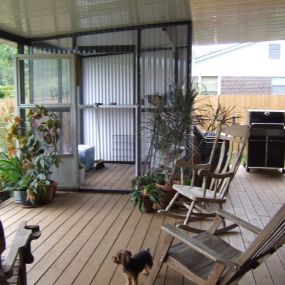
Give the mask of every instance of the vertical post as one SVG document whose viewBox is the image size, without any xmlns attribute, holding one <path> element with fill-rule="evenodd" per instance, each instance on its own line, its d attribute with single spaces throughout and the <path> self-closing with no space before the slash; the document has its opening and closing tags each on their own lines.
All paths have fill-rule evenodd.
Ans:
<svg viewBox="0 0 285 285">
<path fill-rule="evenodd" d="M 30 100 L 29 104 L 33 104 L 34 102 L 34 85 L 33 68 L 33 60 L 29 60 L 29 89 L 30 97 L 29 95 Z M 28 49 L 29 54 L 33 54 L 33 47 L 31 46 L 29 46 Z"/>
<path fill-rule="evenodd" d="M 187 58 L 186 75 L 186 90 L 189 91 L 190 87 L 190 78 L 192 81 L 192 20 L 187 26 Z"/>
<path fill-rule="evenodd" d="M 136 93 L 136 55 L 136 50 L 134 47 L 132 52 L 133 56 L 133 75 L 133 79 L 132 77 L 133 83 L 133 105 L 136 105 L 137 98 Z M 137 120 L 137 107 L 135 107 L 133 111 L 133 116 L 134 120 L 133 125 L 133 131 L 134 129 L 133 136 L 134 140 L 133 141 L 133 155 L 135 166 L 136 164 L 136 153 L 137 145 L 136 138 Z M 137 103 L 140 104 L 140 102 Z"/>
<path fill-rule="evenodd" d="M 16 64 L 19 64 L 17 69 L 16 67 L 17 73 L 18 71 L 16 78 L 15 76 L 15 81 L 17 84 L 16 95 L 16 99 L 18 111 L 17 111 L 19 116 L 23 119 L 25 118 L 25 110 L 19 108 L 20 104 L 25 104 L 25 89 L 24 70 L 24 62 L 19 60 L 20 61 Z M 17 45 L 18 54 L 24 54 L 24 45 L 19 43 Z"/>
<path fill-rule="evenodd" d="M 77 84 L 76 92 L 78 97 L 79 104 L 84 104 L 84 100 L 83 96 L 84 92 L 84 88 L 82 83 L 83 81 L 83 57 L 80 56 L 79 59 L 78 61 L 77 59 L 76 70 L 77 75 L 78 69 L 81 71 L 79 76 L 80 76 L 78 81 Z M 79 129 L 78 133 L 79 137 L 79 143 L 83 144 L 84 142 L 83 122 L 84 118 L 83 114 L 84 110 L 84 109 L 78 108 L 79 116 L 78 114 L 79 120 Z"/>
<path fill-rule="evenodd" d="M 137 72 L 137 98 L 136 103 L 137 107 L 136 118 L 136 147 L 136 176 L 141 175 L 141 103 L 141 73 L 141 68 L 140 64 L 141 58 L 141 28 L 137 29 L 137 56 L 136 60 Z"/>
<path fill-rule="evenodd" d="M 176 87 L 178 83 L 178 64 L 179 52 L 177 47 L 175 47 L 174 54 L 174 81 Z"/>
<path fill-rule="evenodd" d="M 193 88 L 189 85 L 193 83 L 190 82 L 190 79 L 192 82 L 192 21 L 190 21 L 187 26 L 187 54 L 186 77 L 186 93 L 191 92 L 190 88 Z M 189 138 L 190 140 L 189 145 L 192 146 L 191 149 L 191 162 L 194 163 L 193 159 L 194 159 L 195 152 L 194 147 L 193 148 L 195 137 L 194 139 L 193 130 L 193 124 L 188 131 L 189 135 L 190 134 Z"/>
</svg>

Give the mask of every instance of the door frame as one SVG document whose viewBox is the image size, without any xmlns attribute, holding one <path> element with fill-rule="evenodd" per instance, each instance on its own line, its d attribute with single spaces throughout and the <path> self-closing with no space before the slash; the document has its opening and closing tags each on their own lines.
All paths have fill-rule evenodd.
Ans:
<svg viewBox="0 0 285 285">
<path fill-rule="evenodd" d="M 63 109 L 70 109 L 72 148 L 72 152 L 67 154 L 59 154 L 61 161 L 59 168 L 54 170 L 51 179 L 56 180 L 59 184 L 59 188 L 74 189 L 79 189 L 79 163 L 77 146 L 78 148 L 77 125 L 77 101 L 75 65 L 75 56 L 72 54 L 51 54 L 47 55 L 39 54 L 28 55 L 20 54 L 16 56 L 15 64 L 16 66 L 15 82 L 16 86 L 16 92 L 15 96 L 16 100 L 16 113 L 20 116 L 24 116 L 22 110 L 24 110 L 35 107 L 36 104 L 21 104 L 21 98 L 25 97 L 24 74 L 24 67 L 22 63 L 24 60 L 43 59 L 54 59 L 58 60 L 63 59 L 67 59 L 70 64 L 70 103 L 54 104 L 40 104 L 47 108 L 52 108 L 59 111 Z M 68 170 L 65 174 L 65 166 L 68 166 Z"/>
</svg>

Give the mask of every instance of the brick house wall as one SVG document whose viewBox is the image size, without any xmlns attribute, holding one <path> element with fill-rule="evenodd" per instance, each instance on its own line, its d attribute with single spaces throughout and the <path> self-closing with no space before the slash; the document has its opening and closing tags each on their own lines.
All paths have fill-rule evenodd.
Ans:
<svg viewBox="0 0 285 285">
<path fill-rule="evenodd" d="M 271 77 L 251 77 L 245 76 L 247 77 L 238 76 L 240 77 L 234 76 L 222 76 L 221 79 L 221 95 L 271 95 Z"/>
</svg>

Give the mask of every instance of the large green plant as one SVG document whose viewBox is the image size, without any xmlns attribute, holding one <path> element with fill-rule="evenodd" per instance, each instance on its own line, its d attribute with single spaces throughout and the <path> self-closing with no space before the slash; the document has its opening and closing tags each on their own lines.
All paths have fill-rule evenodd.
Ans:
<svg viewBox="0 0 285 285">
<path fill-rule="evenodd" d="M 206 103 L 198 96 L 199 90 L 192 84 L 188 90 L 184 85 L 176 85 L 173 89 L 171 100 L 160 100 L 160 104 L 148 109 L 146 117 L 146 121 L 144 127 L 150 135 L 151 147 L 150 156 L 147 160 L 152 162 L 151 167 L 158 168 L 165 174 L 165 182 L 171 184 L 171 180 L 175 175 L 175 169 L 174 164 L 175 160 L 183 158 L 189 159 L 193 159 L 198 156 L 200 150 L 200 146 L 195 139 L 193 131 L 195 126 L 201 127 L 204 131 L 213 131 L 219 125 L 227 125 L 232 123 L 233 109 L 222 105 L 218 100 L 218 104 L 214 106 L 207 102 Z M 203 137 L 200 143 L 203 144 Z M 162 103 L 167 101 L 167 105 Z"/>
<path fill-rule="evenodd" d="M 164 168 L 165 180 L 169 183 L 169 166 L 181 155 L 182 151 L 187 152 L 191 149 L 191 141 L 190 136 L 193 125 L 200 121 L 200 116 L 194 111 L 198 93 L 194 88 L 187 90 L 181 85 L 174 86 L 172 100 L 166 104 L 161 104 L 149 109 L 145 126 L 151 135 L 151 147 L 155 151 L 149 152 L 153 154 L 152 160 L 156 161 L 160 157 L 162 161 L 161 162 Z"/>
<path fill-rule="evenodd" d="M 50 112 L 45 108 L 41 106 L 37 106 L 27 114 L 25 123 L 21 118 L 15 116 L 7 118 L 7 127 L 8 129 L 6 138 L 7 144 L 7 153 L 2 153 L 2 159 L 0 162 L 0 178 L 3 184 L 4 190 L 26 190 L 28 198 L 32 203 L 37 203 L 39 199 L 45 192 L 51 183 L 50 176 L 53 167 L 58 167 L 59 163 L 59 159 L 57 155 L 57 144 L 59 136 L 60 121 L 56 113 Z M 14 172 L 14 180 L 9 179 Z M 10 168 L 4 167 L 10 164 Z"/>
</svg>

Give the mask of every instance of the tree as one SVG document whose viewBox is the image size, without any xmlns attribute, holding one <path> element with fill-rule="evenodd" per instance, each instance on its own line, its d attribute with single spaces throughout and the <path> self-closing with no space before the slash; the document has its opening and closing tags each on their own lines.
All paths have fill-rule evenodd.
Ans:
<svg viewBox="0 0 285 285">
<path fill-rule="evenodd" d="M 13 74 L 14 74 L 13 70 L 14 66 L 13 61 L 15 56 L 17 52 L 16 48 L 10 46 L 5 44 L 0 44 L 0 85 L 5 85 L 3 86 L 9 85 L 13 85 Z"/>
</svg>

